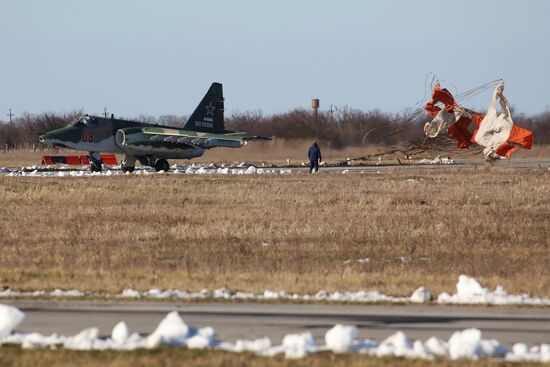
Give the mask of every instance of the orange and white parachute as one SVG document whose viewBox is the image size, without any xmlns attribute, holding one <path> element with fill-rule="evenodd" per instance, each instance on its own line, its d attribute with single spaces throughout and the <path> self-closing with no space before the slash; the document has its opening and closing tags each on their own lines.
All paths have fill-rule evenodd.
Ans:
<svg viewBox="0 0 550 367">
<path fill-rule="evenodd" d="M 502 81 L 495 87 L 490 105 L 485 115 L 477 113 L 460 106 L 450 92 L 436 83 L 432 96 L 432 100 L 427 103 L 424 109 L 433 119 L 425 124 L 424 129 L 426 136 L 434 138 L 446 127 L 448 136 L 454 140 L 459 148 L 466 149 L 474 143 L 484 147 L 483 152 L 487 160 L 494 160 L 502 158 L 508 158 L 512 152 L 521 148 L 531 149 L 533 136 L 531 131 L 513 124 L 511 113 L 507 99 L 503 94 L 504 82 Z M 500 102 L 500 112 L 496 109 L 497 98 Z M 438 103 L 443 104 L 443 108 L 437 106 Z"/>
</svg>

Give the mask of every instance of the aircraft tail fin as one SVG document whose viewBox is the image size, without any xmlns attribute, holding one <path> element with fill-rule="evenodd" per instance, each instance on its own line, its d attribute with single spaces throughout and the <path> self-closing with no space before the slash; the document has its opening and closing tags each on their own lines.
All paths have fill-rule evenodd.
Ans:
<svg viewBox="0 0 550 367">
<path fill-rule="evenodd" d="M 224 102 L 222 84 L 214 82 L 211 86 L 183 128 L 189 130 L 202 132 L 217 133 L 221 133 L 225 131 L 224 120 Z"/>
</svg>

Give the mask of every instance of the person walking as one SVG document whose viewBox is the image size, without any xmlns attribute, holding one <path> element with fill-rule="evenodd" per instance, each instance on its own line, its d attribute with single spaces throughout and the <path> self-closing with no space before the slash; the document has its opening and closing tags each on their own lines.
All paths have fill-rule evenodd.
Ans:
<svg viewBox="0 0 550 367">
<path fill-rule="evenodd" d="M 308 151 L 308 156 L 310 163 L 310 173 L 314 173 L 313 172 L 317 173 L 319 169 L 319 162 L 322 161 L 321 152 L 318 146 L 316 141 L 314 141 Z"/>
</svg>

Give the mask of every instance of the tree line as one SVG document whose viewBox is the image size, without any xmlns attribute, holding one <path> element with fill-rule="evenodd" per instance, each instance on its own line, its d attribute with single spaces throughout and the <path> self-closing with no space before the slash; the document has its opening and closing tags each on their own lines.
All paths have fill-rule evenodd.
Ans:
<svg viewBox="0 0 550 367">
<path fill-rule="evenodd" d="M 233 113 L 225 118 L 226 130 L 245 131 L 251 134 L 289 139 L 316 139 L 336 149 L 348 146 L 361 146 L 373 144 L 391 146 L 412 142 L 419 142 L 424 139 L 423 124 L 429 118 L 425 116 L 411 118 L 412 113 L 390 114 L 378 110 L 364 111 L 343 106 L 330 112 L 323 111 L 315 114 L 310 110 L 298 108 L 285 113 L 266 115 L 258 111 L 251 112 Z M 38 143 L 38 136 L 48 131 L 62 127 L 82 114 L 81 110 L 68 113 L 48 113 L 36 114 L 24 113 L 14 119 L 11 123 L 0 120 L 0 149 L 33 148 L 40 149 L 46 147 Z M 536 144 L 550 144 L 550 111 L 530 116 L 519 114 L 514 115 L 514 123 L 533 131 Z M 157 124 L 178 127 L 183 127 L 187 119 L 186 116 L 164 115 L 159 117 L 141 115 L 128 119 Z"/>
</svg>

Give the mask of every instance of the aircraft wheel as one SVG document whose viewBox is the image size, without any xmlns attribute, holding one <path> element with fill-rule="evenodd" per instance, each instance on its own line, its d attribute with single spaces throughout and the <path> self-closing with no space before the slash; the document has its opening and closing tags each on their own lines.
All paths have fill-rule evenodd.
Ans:
<svg viewBox="0 0 550 367">
<path fill-rule="evenodd" d="M 157 172 L 162 171 L 168 172 L 170 167 L 168 161 L 165 159 L 160 159 L 155 162 L 155 169 Z"/>
<path fill-rule="evenodd" d="M 102 164 L 100 163 L 98 164 L 94 163 L 90 163 L 90 168 L 91 172 L 101 172 L 102 170 Z"/>
</svg>

